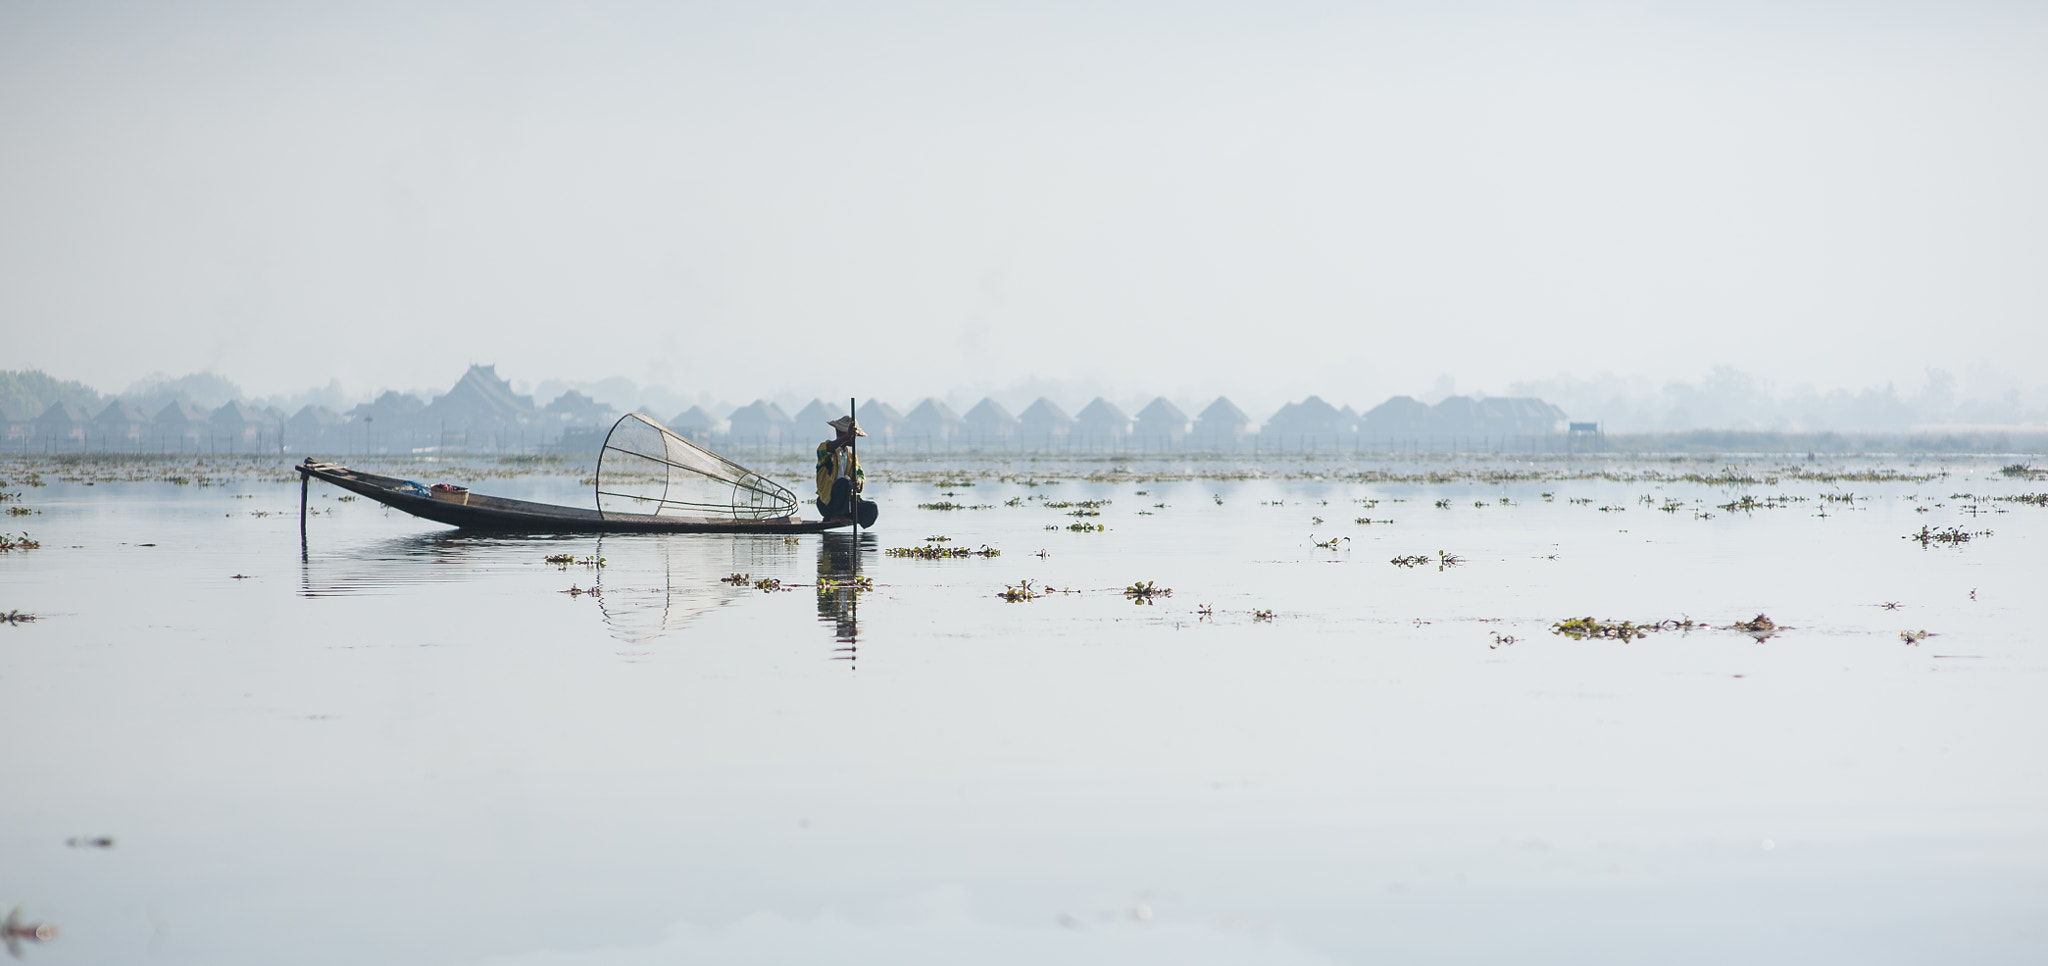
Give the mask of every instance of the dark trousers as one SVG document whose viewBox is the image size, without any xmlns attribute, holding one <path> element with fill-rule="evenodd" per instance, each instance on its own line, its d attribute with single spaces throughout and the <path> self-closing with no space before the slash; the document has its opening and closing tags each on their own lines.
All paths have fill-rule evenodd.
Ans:
<svg viewBox="0 0 2048 966">
<path fill-rule="evenodd" d="M 818 501 L 817 505 L 824 519 L 852 519 L 855 515 L 852 481 L 845 478 L 839 478 L 834 481 L 832 488 L 832 496 L 830 502 Z"/>
</svg>

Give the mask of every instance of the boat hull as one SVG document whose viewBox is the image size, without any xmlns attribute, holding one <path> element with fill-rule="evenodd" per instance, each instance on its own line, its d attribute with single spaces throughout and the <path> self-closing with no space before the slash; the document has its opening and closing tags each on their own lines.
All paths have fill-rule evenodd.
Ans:
<svg viewBox="0 0 2048 966">
<path fill-rule="evenodd" d="M 461 503 L 408 493 L 406 480 L 361 472 L 336 464 L 308 462 L 294 466 L 304 481 L 320 480 L 420 518 L 464 529 L 519 533 L 574 533 L 619 532 L 792 534 L 820 532 L 853 526 L 852 521 L 805 521 L 793 517 L 756 521 L 734 521 L 661 517 L 642 515 L 605 515 L 592 510 L 515 500 L 472 493 Z"/>
</svg>

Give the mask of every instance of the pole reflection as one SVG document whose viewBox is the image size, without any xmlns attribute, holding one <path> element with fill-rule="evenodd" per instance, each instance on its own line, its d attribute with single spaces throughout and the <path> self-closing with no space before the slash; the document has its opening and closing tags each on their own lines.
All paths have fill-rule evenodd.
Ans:
<svg viewBox="0 0 2048 966">
<path fill-rule="evenodd" d="M 871 533 L 826 532 L 822 534 L 817 557 L 816 605 L 819 621 L 833 625 L 835 640 L 842 646 L 835 648 L 833 660 L 846 660 L 850 667 L 857 667 L 859 597 L 871 589 L 872 581 L 861 574 L 863 553 L 872 553 L 878 544 Z"/>
</svg>

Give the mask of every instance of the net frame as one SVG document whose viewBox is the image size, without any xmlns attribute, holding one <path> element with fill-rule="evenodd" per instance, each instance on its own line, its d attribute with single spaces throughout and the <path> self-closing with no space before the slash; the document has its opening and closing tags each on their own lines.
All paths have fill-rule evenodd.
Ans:
<svg viewBox="0 0 2048 966">
<path fill-rule="evenodd" d="M 798 507 L 796 495 L 778 483 L 686 439 L 639 412 L 623 415 L 608 433 L 600 453 L 594 484 L 598 513 L 607 520 L 636 517 L 755 522 L 794 517 Z"/>
</svg>

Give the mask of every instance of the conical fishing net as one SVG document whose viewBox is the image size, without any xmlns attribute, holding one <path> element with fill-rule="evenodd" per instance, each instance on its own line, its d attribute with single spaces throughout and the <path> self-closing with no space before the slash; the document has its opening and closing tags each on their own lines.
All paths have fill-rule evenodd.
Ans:
<svg viewBox="0 0 2048 966">
<path fill-rule="evenodd" d="M 613 427 L 601 452 L 596 480 L 598 510 L 606 519 L 634 516 L 731 521 L 759 521 L 794 516 L 798 506 L 795 496 L 781 485 L 687 440 L 636 412 L 625 415 Z"/>
</svg>

